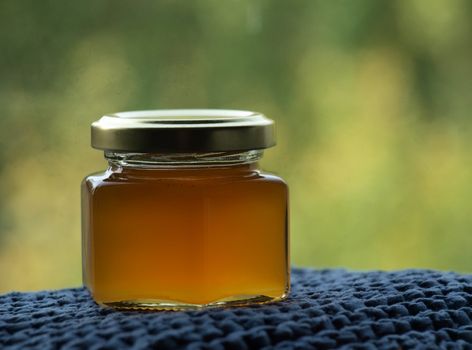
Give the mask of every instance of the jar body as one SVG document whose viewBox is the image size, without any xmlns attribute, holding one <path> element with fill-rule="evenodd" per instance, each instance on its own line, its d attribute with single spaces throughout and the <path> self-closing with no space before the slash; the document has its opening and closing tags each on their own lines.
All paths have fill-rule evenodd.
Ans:
<svg viewBox="0 0 472 350">
<path fill-rule="evenodd" d="M 183 309 L 224 305 L 236 305 L 279 300 L 287 295 L 289 287 L 288 219 L 288 187 L 279 177 L 259 171 L 255 163 L 222 166 L 137 168 L 112 165 L 106 172 L 87 176 L 82 185 L 83 253 L 83 268 L 84 282 L 98 303 L 119 308 Z"/>
</svg>

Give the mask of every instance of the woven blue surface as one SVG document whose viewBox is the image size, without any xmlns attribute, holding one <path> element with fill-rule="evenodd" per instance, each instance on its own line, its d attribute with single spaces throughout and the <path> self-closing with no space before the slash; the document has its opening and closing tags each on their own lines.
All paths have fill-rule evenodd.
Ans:
<svg viewBox="0 0 472 350">
<path fill-rule="evenodd" d="M 119 312 L 97 307 L 86 291 L 80 288 L 30 293 L 12 293 L 0 296 L 0 349 L 181 349 L 322 349 L 336 348 L 355 349 L 404 349 L 417 348 L 472 349 L 472 276 L 432 271 L 414 270 L 387 273 L 383 272 L 349 272 L 342 270 L 321 270 L 293 269 L 292 274 L 292 294 L 288 300 L 277 304 L 231 309 L 185 312 Z"/>
</svg>

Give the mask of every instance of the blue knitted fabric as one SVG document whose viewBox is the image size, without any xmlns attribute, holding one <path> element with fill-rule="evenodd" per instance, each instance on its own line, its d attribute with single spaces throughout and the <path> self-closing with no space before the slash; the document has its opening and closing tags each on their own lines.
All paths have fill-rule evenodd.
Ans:
<svg viewBox="0 0 472 350">
<path fill-rule="evenodd" d="M 324 270 L 292 269 L 292 293 L 288 300 L 280 303 L 231 309 L 214 309 L 203 311 L 181 312 L 120 312 L 98 307 L 91 299 L 87 291 L 81 288 L 29 293 L 12 293 L 0 296 L 0 349 L 89 349 L 270 349 L 400 349 L 472 349 L 472 275 L 419 270 L 410 270 L 395 272 L 350 272 L 342 270 Z"/>
</svg>

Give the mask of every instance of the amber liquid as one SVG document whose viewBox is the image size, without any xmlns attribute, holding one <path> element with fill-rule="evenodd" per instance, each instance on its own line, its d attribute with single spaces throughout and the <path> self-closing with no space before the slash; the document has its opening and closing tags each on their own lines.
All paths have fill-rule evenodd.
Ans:
<svg viewBox="0 0 472 350">
<path fill-rule="evenodd" d="M 146 308 L 171 308 L 198 307 L 277 300 L 286 296 L 289 284 L 288 247 L 287 186 L 279 177 L 259 172 L 253 164 L 240 166 L 178 169 L 147 169 L 125 168 L 109 169 L 105 173 L 88 176 L 82 186 L 83 206 L 83 246 L 84 282 L 97 302 L 117 307 Z"/>
</svg>

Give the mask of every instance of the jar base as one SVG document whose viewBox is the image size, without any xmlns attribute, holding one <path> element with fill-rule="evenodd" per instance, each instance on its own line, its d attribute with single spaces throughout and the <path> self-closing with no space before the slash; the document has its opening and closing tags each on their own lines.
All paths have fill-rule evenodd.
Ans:
<svg viewBox="0 0 472 350">
<path fill-rule="evenodd" d="M 229 307 L 248 306 L 256 304 L 263 304 L 285 300 L 288 294 L 284 294 L 281 296 L 273 297 L 262 295 L 241 295 L 229 297 L 205 304 L 194 304 L 170 300 L 152 299 L 144 299 L 128 300 L 112 302 L 97 302 L 102 306 L 120 310 L 132 310 L 165 311 L 177 311 L 198 310 L 210 308 L 220 308 Z"/>
</svg>

